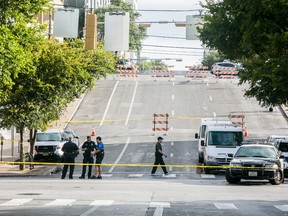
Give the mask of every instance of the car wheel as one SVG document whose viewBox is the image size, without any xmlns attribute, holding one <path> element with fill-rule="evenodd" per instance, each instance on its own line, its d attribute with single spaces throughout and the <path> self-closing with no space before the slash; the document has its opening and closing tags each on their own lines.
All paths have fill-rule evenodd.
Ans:
<svg viewBox="0 0 288 216">
<path fill-rule="evenodd" d="M 240 182 L 241 180 L 241 178 L 235 178 L 230 175 L 230 173 L 229 169 L 227 169 L 225 175 L 226 181 L 230 184 L 236 184 Z"/>
<path fill-rule="evenodd" d="M 278 185 L 282 183 L 283 183 L 284 178 L 283 173 L 281 170 L 277 170 L 276 175 L 274 179 L 270 180 L 270 183 L 273 185 Z"/>
</svg>

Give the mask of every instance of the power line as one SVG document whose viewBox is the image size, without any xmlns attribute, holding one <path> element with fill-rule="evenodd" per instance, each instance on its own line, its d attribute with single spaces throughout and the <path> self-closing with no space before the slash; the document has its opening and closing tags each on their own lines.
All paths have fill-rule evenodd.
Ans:
<svg viewBox="0 0 288 216">
<path fill-rule="evenodd" d="M 142 44 L 141 45 L 141 46 L 156 47 L 169 48 L 184 49 L 193 49 L 204 50 L 204 48 L 189 47 L 183 47 L 169 46 L 154 45 Z"/>
<path fill-rule="evenodd" d="M 154 35 L 146 35 L 149 37 L 165 38 L 172 39 L 182 39 L 186 40 L 186 38 L 184 37 L 178 37 L 168 36 Z"/>
<path fill-rule="evenodd" d="M 167 55 L 182 56 L 202 56 L 204 55 L 199 53 L 198 55 L 196 54 L 189 55 L 187 54 L 179 54 L 173 53 L 159 52 L 151 52 L 143 51 L 140 53 L 155 54 Z"/>
<path fill-rule="evenodd" d="M 178 54 L 176 53 L 185 54 L 202 54 L 203 52 L 204 51 L 196 52 L 188 52 L 182 51 L 178 50 L 180 51 L 176 50 L 170 50 L 167 52 L 172 53 Z M 152 51 L 157 52 L 162 51 L 164 50 L 154 49 L 143 49 L 145 50 L 141 50 L 141 52 L 146 52 L 150 51 L 149 52 L 151 51 L 154 52 Z"/>
<path fill-rule="evenodd" d="M 137 11 L 152 12 L 195 12 L 202 11 L 206 11 L 206 9 L 192 9 L 188 10 L 184 9 L 179 9 L 175 10 L 177 9 L 165 10 L 161 10 L 145 9 L 138 9 Z"/>
</svg>

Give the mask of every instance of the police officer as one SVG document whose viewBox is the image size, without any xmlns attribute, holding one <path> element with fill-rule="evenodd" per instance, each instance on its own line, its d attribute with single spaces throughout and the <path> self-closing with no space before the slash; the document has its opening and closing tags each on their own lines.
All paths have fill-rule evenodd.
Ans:
<svg viewBox="0 0 288 216">
<path fill-rule="evenodd" d="M 73 175 L 74 169 L 75 158 L 78 154 L 79 153 L 79 149 L 76 143 L 72 142 L 72 137 L 69 137 L 68 140 L 63 146 L 61 150 L 64 152 L 63 157 L 63 162 L 66 163 L 71 163 L 71 165 L 67 165 L 65 164 L 62 172 L 62 176 L 61 179 L 65 179 L 67 173 L 68 167 L 69 166 L 70 166 L 69 171 L 69 179 L 73 179 Z"/>
<path fill-rule="evenodd" d="M 84 142 L 82 146 L 82 151 L 84 151 L 83 156 L 84 156 L 83 160 L 82 175 L 78 178 L 83 179 L 85 179 L 86 169 L 87 163 L 88 165 L 88 179 L 92 178 L 91 177 L 92 171 L 92 165 L 94 162 L 93 155 L 95 148 L 96 150 L 96 145 L 94 141 L 91 140 L 91 136 L 87 136 L 87 141 Z"/>
<path fill-rule="evenodd" d="M 168 172 L 167 172 L 163 158 L 164 157 L 162 156 L 167 157 L 166 153 L 165 155 L 162 149 L 162 144 L 161 146 L 163 139 L 162 137 L 158 137 L 158 141 L 155 146 L 155 160 L 154 165 L 161 165 L 161 167 L 164 173 L 164 175 L 168 175 Z M 153 166 L 153 168 L 151 172 L 151 175 L 155 175 L 156 169 L 157 171 L 157 166 Z"/>
<path fill-rule="evenodd" d="M 100 164 L 101 164 L 104 157 L 104 142 L 103 144 L 102 139 L 99 135 L 96 139 L 96 144 L 97 142 L 96 149 L 94 152 L 94 155 L 96 155 L 96 160 L 95 165 L 96 163 L 94 175 L 90 178 L 95 179 L 102 179 L 101 172 L 101 168 Z M 97 175 L 98 172 L 98 177 Z"/>
</svg>

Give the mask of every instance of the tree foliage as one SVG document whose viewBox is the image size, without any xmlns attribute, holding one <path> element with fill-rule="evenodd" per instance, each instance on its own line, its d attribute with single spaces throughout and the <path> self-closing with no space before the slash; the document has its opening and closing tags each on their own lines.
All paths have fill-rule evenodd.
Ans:
<svg viewBox="0 0 288 216">
<path fill-rule="evenodd" d="M 200 38 L 204 44 L 210 48 L 217 50 L 232 60 L 242 60 L 244 64 L 245 68 L 241 76 L 240 84 L 248 83 L 249 88 L 244 94 L 249 97 L 256 97 L 260 104 L 264 106 L 276 105 L 288 102 L 288 91 L 286 78 L 288 75 L 287 66 L 288 68 L 288 35 L 287 26 L 288 4 L 287 0 L 272 1 L 266 0 L 255 0 L 251 1 L 237 0 L 229 0 L 217 1 L 207 0 L 205 7 L 210 11 L 202 18 L 203 26 L 198 29 L 200 33 Z"/>
<path fill-rule="evenodd" d="M 146 36 L 146 29 L 138 26 L 135 22 L 141 15 L 136 11 L 133 9 L 131 4 L 127 3 L 122 0 L 111 0 L 111 5 L 107 7 L 103 7 L 95 9 L 95 13 L 97 16 L 98 22 L 104 22 L 105 18 L 105 12 L 111 12 L 115 11 L 124 12 L 129 12 L 130 19 L 129 38 L 129 47 L 130 51 L 137 51 L 142 49 L 141 44 L 141 40 L 143 40 Z M 100 40 L 104 40 L 104 25 L 98 25 L 98 39 Z"/>
<path fill-rule="evenodd" d="M 94 85 L 95 80 L 105 76 L 114 71 L 115 61 L 114 55 L 110 52 L 104 51 L 101 43 L 96 51 L 89 51 L 85 49 L 83 40 L 69 40 L 62 43 L 51 40 L 46 40 L 43 35 L 44 28 L 37 23 L 34 16 L 45 6 L 46 1 L 42 0 L 25 1 L 6 1 L 9 6 L 0 7 L 0 19 L 1 23 L 0 30 L 0 108 L 0 127 L 7 127 L 15 126 L 20 129 L 21 145 L 20 151 L 21 161 L 23 161 L 23 135 L 24 127 L 34 131 L 34 135 L 30 133 L 30 137 L 35 138 L 35 133 L 40 129 L 46 129 L 50 122 L 58 119 L 62 112 L 68 105 L 72 101 Z M 34 141 L 31 140 L 30 152 L 33 153 L 33 148 Z M 3 0 L 0 4 L 2 6 Z"/>
</svg>

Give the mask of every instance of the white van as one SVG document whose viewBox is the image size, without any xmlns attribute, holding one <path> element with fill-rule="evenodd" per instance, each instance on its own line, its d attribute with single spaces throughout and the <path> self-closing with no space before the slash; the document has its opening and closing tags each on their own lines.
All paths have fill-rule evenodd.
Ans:
<svg viewBox="0 0 288 216">
<path fill-rule="evenodd" d="M 205 140 L 205 138 L 206 128 L 208 124 L 213 124 L 217 123 L 220 124 L 230 123 L 230 121 L 219 120 L 215 118 L 202 118 L 201 121 L 199 129 L 199 133 L 195 133 L 195 139 L 198 139 L 198 161 L 199 163 L 203 163 L 204 161 L 204 145 L 201 145 L 201 142 Z"/>
<path fill-rule="evenodd" d="M 203 153 L 204 158 L 203 158 L 205 166 L 218 166 L 214 169 L 219 169 L 219 166 L 228 165 L 231 160 L 238 149 L 242 143 L 244 138 L 242 128 L 241 126 L 233 124 L 227 121 L 224 123 L 214 122 L 210 122 L 206 127 L 205 140 L 201 142 L 201 146 L 204 146 Z M 204 168 L 204 172 L 208 175 L 213 168 L 209 167 Z"/>
</svg>

